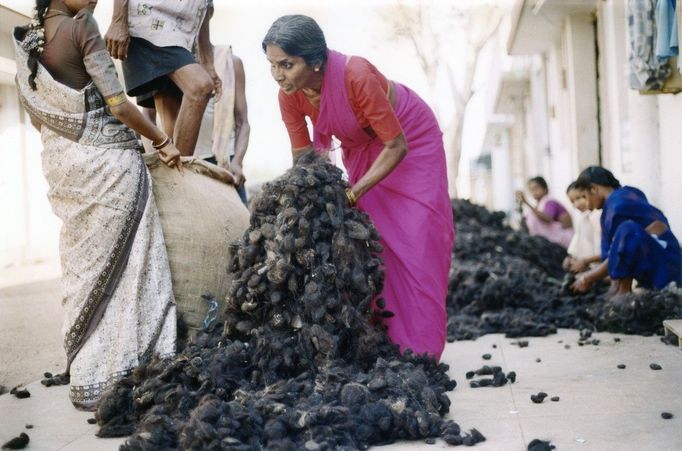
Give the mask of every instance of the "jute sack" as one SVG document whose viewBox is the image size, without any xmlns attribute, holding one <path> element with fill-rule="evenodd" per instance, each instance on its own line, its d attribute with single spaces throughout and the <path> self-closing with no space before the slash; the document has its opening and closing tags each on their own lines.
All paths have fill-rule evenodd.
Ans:
<svg viewBox="0 0 682 451">
<path fill-rule="evenodd" d="M 158 209 L 169 259 L 174 293 L 177 304 L 177 311 L 187 325 L 191 336 L 201 328 L 211 305 L 201 295 L 211 295 L 218 303 L 217 309 L 222 310 L 231 280 L 227 267 L 230 256 L 228 251 L 229 243 L 242 237 L 249 224 L 249 212 L 240 199 L 235 187 L 230 184 L 232 177 L 228 171 L 206 162 L 192 157 L 183 157 L 184 174 L 180 174 L 177 169 L 171 169 L 161 162 L 157 153 L 144 154 L 145 162 L 151 174 L 154 198 Z"/>
</svg>

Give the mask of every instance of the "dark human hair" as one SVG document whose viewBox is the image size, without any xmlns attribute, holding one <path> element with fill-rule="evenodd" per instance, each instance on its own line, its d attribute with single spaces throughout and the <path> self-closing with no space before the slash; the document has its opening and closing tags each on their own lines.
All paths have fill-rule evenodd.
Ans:
<svg viewBox="0 0 682 451">
<path fill-rule="evenodd" d="M 533 182 L 537 184 L 542 187 L 545 191 L 548 191 L 548 185 L 544 178 L 540 176 L 537 176 L 532 178 L 527 182 L 529 183 Z"/>
<path fill-rule="evenodd" d="M 620 188 L 621 184 L 609 170 L 599 166 L 590 166 L 581 172 L 576 182 L 576 187 L 579 189 L 584 189 L 589 190 L 592 184 L 604 186 L 616 189 Z"/>
<path fill-rule="evenodd" d="M 271 26 L 262 42 L 262 48 L 265 52 L 268 45 L 274 45 L 280 47 L 283 51 L 289 55 L 302 57 L 308 66 L 313 66 L 318 65 L 322 68 L 326 62 L 328 49 L 324 35 L 321 29 L 315 20 L 305 15 L 286 15 L 277 19 Z"/>
<path fill-rule="evenodd" d="M 581 188 L 577 188 L 577 186 L 575 181 L 574 181 L 570 183 L 567 188 L 566 191 L 567 195 L 571 190 L 575 189 L 579 189 Z"/>
<path fill-rule="evenodd" d="M 37 88 L 35 81 L 37 73 L 39 60 L 42 50 L 42 45 L 38 45 L 36 46 L 32 46 L 28 51 L 27 65 L 30 71 L 28 79 L 29 86 L 35 91 Z M 36 5 L 35 7 L 36 13 L 31 24 L 34 29 L 40 30 L 44 30 L 44 15 L 50 3 L 50 0 L 36 0 Z"/>
</svg>

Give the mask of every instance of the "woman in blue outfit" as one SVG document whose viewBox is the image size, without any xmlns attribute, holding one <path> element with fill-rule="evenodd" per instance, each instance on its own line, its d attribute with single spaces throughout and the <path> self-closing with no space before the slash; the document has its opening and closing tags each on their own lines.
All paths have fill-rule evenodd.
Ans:
<svg viewBox="0 0 682 451">
<path fill-rule="evenodd" d="M 578 276 L 572 288 L 577 291 L 587 291 L 593 283 L 607 275 L 611 278 L 611 295 L 631 292 L 633 278 L 637 281 L 639 286 L 651 289 L 661 289 L 671 282 L 682 283 L 682 257 L 678 241 L 671 230 L 667 219 L 661 211 L 650 204 L 643 192 L 636 188 L 627 186 L 622 186 L 609 170 L 593 165 L 583 171 L 576 182 L 576 187 L 587 190 L 591 209 L 603 208 L 601 219 L 602 236 L 601 241 L 602 263 L 597 267 Z"/>
</svg>

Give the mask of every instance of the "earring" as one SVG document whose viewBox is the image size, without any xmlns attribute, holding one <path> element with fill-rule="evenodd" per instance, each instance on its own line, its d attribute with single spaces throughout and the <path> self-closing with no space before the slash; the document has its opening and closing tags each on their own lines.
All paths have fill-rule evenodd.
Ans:
<svg viewBox="0 0 682 451">
<path fill-rule="evenodd" d="M 315 72 L 319 72 L 320 68 L 319 67 L 315 67 L 314 70 Z"/>
</svg>

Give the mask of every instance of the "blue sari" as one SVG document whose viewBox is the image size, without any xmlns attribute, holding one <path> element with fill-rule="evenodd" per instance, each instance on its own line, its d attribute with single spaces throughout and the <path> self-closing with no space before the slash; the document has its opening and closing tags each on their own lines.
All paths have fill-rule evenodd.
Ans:
<svg viewBox="0 0 682 451">
<path fill-rule="evenodd" d="M 667 219 L 661 211 L 651 205 L 642 191 L 636 188 L 626 186 L 613 191 L 604 204 L 601 218 L 602 236 L 602 259 L 608 258 L 609 275 L 612 279 L 635 278 L 642 287 L 660 289 L 672 282 L 682 283 L 682 256 L 679 244 L 671 230 Z M 644 230 L 656 220 L 663 222 L 669 229 L 656 239 Z"/>
</svg>

